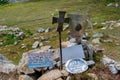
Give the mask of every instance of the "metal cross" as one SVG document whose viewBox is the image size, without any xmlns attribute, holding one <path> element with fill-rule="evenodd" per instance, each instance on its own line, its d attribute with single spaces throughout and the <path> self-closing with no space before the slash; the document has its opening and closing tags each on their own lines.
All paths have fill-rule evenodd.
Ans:
<svg viewBox="0 0 120 80">
<path fill-rule="evenodd" d="M 58 23 L 57 31 L 59 32 L 59 39 L 60 53 L 60 59 L 61 63 L 60 61 L 61 65 L 60 68 L 62 71 L 62 52 L 61 39 L 61 33 L 63 30 L 63 23 L 69 23 L 69 18 L 63 18 L 65 17 L 65 13 L 67 12 L 64 11 L 59 11 L 59 18 L 55 17 L 53 17 L 52 24 L 57 23 Z"/>
</svg>

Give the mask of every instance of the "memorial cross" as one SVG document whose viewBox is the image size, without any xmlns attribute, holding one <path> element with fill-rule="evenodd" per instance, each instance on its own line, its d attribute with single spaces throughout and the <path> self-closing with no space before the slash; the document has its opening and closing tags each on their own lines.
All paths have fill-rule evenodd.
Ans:
<svg viewBox="0 0 120 80">
<path fill-rule="evenodd" d="M 63 30 L 63 24 L 65 23 L 69 23 L 69 18 L 63 18 L 65 17 L 65 13 L 67 12 L 63 11 L 59 11 L 59 17 L 57 18 L 58 17 L 53 17 L 52 22 L 52 24 L 57 23 L 58 23 L 57 31 L 59 32 L 59 39 L 60 53 L 60 59 L 61 63 L 60 61 L 61 64 L 60 69 L 62 69 L 62 52 L 61 39 L 61 33 Z"/>
</svg>

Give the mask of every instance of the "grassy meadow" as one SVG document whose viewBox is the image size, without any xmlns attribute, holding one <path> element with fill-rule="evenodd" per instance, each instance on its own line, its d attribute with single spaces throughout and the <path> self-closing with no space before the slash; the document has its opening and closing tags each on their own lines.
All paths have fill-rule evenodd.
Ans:
<svg viewBox="0 0 120 80">
<path fill-rule="evenodd" d="M 105 6 L 108 4 L 104 2 L 99 0 L 100 1 L 90 0 L 39 0 L 41 1 L 32 2 L 18 3 L 12 4 L 8 4 L 0 6 L 0 25 L 6 25 L 10 27 L 19 27 L 25 30 L 29 30 L 33 33 L 35 33 L 37 29 L 41 27 L 45 28 L 54 26 L 57 27 L 57 24 L 53 25 L 52 24 L 52 19 L 53 15 L 56 16 L 58 16 L 58 11 L 60 10 L 64 10 L 68 13 L 75 13 L 82 14 L 88 16 L 92 23 L 98 22 L 96 23 L 100 24 L 102 22 L 113 20 L 119 20 L 120 18 L 120 6 L 116 8 L 117 7 L 111 7 Z M 18 63 L 20 58 L 21 58 L 22 53 L 26 52 L 32 49 L 31 47 L 34 41 L 33 38 L 36 36 L 57 36 L 57 37 L 50 39 L 51 43 L 43 43 L 46 45 L 53 45 L 54 48 L 58 48 L 59 44 L 58 43 L 58 35 L 56 31 L 51 31 L 53 32 L 46 33 L 42 33 L 35 35 L 30 36 L 21 41 L 18 45 L 14 45 L 12 44 L 4 46 L 0 46 L 0 53 L 4 54 L 6 56 L 11 60 L 16 63 Z M 115 45 L 114 41 L 113 43 L 109 43 L 99 44 L 105 48 L 105 54 L 106 54 L 117 60 L 120 60 L 120 47 Z M 116 41 L 120 42 L 120 28 L 119 28 L 112 30 L 108 30 L 102 31 L 98 28 L 97 24 L 95 27 L 94 25 L 95 31 L 96 32 L 103 32 L 106 34 L 110 34 L 115 36 L 118 37 L 118 40 Z M 66 35 L 67 30 L 62 33 L 64 42 L 66 39 L 65 40 L 67 33 Z M 26 44 L 27 46 L 27 48 L 22 49 L 20 48 L 22 44 Z M 15 52 L 13 54 L 9 53 L 10 51 L 11 50 Z"/>
</svg>

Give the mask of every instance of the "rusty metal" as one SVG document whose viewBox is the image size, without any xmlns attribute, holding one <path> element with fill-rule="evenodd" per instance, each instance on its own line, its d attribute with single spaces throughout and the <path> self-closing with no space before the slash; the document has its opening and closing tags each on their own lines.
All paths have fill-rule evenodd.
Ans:
<svg viewBox="0 0 120 80">
<path fill-rule="evenodd" d="M 63 11 L 59 11 L 59 18 L 55 17 L 53 17 L 53 19 L 52 24 L 57 23 L 58 23 L 58 26 L 57 31 L 60 32 L 63 30 L 63 23 L 69 23 L 69 18 L 63 18 L 65 17 L 65 13 L 67 12 Z"/>
<path fill-rule="evenodd" d="M 60 58 L 61 64 L 60 68 L 62 71 L 62 52 L 61 39 L 61 33 L 63 30 L 63 24 L 65 23 L 69 23 L 69 18 L 63 18 L 65 17 L 65 13 L 67 12 L 64 11 L 59 11 L 59 17 L 57 18 L 58 17 L 53 17 L 52 24 L 57 23 L 58 23 L 57 31 L 59 32 L 59 39 L 60 53 Z"/>
</svg>

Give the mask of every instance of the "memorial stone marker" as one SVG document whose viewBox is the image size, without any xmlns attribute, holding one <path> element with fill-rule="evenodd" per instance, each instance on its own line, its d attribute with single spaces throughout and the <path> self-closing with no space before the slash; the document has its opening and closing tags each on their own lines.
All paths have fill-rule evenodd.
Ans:
<svg viewBox="0 0 120 80">
<path fill-rule="evenodd" d="M 33 53 L 29 53 L 28 56 L 28 67 L 30 68 L 43 67 L 49 67 L 53 66 L 53 54 L 49 52 L 50 53 L 46 52 L 41 52 L 37 53 L 31 52 Z"/>
</svg>

